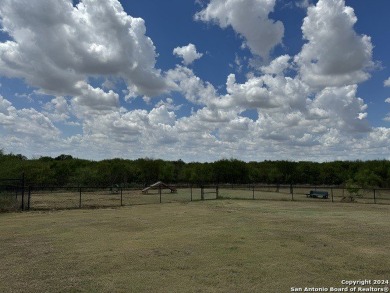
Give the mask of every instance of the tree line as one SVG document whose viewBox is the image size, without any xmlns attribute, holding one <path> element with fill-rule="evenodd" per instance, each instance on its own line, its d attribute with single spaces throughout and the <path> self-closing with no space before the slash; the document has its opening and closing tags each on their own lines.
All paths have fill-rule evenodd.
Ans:
<svg viewBox="0 0 390 293">
<path fill-rule="evenodd" d="M 353 184 L 362 187 L 390 187 L 390 161 L 385 160 L 363 161 L 336 161 L 323 163 L 304 161 L 297 162 L 291 161 L 277 161 L 245 162 L 235 159 L 222 159 L 214 162 L 204 163 L 194 162 L 186 163 L 181 160 L 173 161 L 167 161 L 159 159 L 143 158 L 135 160 L 130 160 L 117 158 L 108 160 L 94 161 L 76 158 L 65 154 L 55 157 L 44 157 L 29 159 L 20 154 L 6 154 L 0 150 L 0 178 L 19 178 L 24 172 L 27 185 L 40 186 L 111 186 L 115 185 L 130 186 L 136 184 L 145 186 L 158 181 L 175 184 L 183 183 L 198 184 L 250 184 L 254 183 L 275 184 L 343 185 Z"/>
</svg>

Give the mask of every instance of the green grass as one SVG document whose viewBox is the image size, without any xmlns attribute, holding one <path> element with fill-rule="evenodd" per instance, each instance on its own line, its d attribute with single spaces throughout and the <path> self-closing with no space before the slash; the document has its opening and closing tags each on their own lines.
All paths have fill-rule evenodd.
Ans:
<svg viewBox="0 0 390 293">
<path fill-rule="evenodd" d="M 40 211 L 0 214 L 0 292 L 290 292 L 290 287 L 302 287 L 341 286 L 341 280 L 378 279 L 389 279 L 390 237 L 389 205 L 375 205 L 311 202 L 224 200 L 216 201 L 128 206 L 120 208 L 50 211 Z"/>
</svg>

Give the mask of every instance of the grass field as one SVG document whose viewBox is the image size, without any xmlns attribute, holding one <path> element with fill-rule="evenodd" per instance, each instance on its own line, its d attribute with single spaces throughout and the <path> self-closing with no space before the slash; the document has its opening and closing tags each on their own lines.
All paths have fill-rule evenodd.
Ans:
<svg viewBox="0 0 390 293">
<path fill-rule="evenodd" d="M 233 200 L 217 200 L 200 202 L 140 205 L 114 208 L 49 211 L 38 211 L 0 214 L 0 292 L 290 292 L 290 287 L 343 287 L 340 280 L 388 279 L 390 275 L 390 206 L 340 203 L 329 204 L 318 201 L 305 202 Z"/>
</svg>

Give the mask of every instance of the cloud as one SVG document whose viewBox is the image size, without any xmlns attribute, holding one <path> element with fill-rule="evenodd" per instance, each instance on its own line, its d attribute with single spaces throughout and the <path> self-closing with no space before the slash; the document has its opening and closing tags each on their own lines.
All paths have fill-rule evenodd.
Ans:
<svg viewBox="0 0 390 293">
<path fill-rule="evenodd" d="M 307 9 L 310 5 L 310 0 L 300 0 L 296 2 L 295 5 L 300 8 Z"/>
<path fill-rule="evenodd" d="M 137 94 L 152 96 L 163 92 L 166 88 L 166 84 L 159 70 L 155 68 L 157 54 L 152 40 L 145 35 L 146 31 L 144 20 L 127 15 L 118 0 L 82 0 L 75 8 L 70 0 L 49 1 L 39 0 L 33 2 L 21 0 L 3 0 L 0 9 L 0 14 L 3 31 L 10 36 L 11 40 L 0 43 L 0 74 L 5 76 L 23 78 L 31 85 L 48 94 L 61 95 L 72 95 L 78 92 L 77 86 L 78 82 L 87 80 L 87 76 L 116 76 L 125 80 Z"/>
<path fill-rule="evenodd" d="M 174 54 L 183 58 L 183 64 L 162 73 L 155 68 L 157 53 L 152 41 L 147 37 L 144 20 L 127 15 L 117 0 L 83 0 L 75 8 L 70 1 L 42 1 L 4 0 L 0 9 L 3 28 L 12 39 L 0 44 L 0 75 L 23 78 L 31 85 L 43 92 L 54 94 L 50 101 L 42 103 L 42 109 L 33 109 L 21 105 L 19 110 L 11 101 L 0 96 L 0 148 L 29 155 L 69 153 L 79 157 L 94 159 L 113 157 L 136 158 L 150 156 L 158 158 L 209 161 L 224 157 L 235 157 L 245 160 L 283 159 L 324 161 L 338 159 L 358 159 L 364 151 L 365 158 L 377 158 L 387 154 L 390 141 L 390 129 L 370 127 L 367 120 L 367 105 L 357 94 L 357 84 L 369 76 L 367 72 L 371 62 L 372 47 L 369 37 L 356 34 L 353 28 L 356 18 L 352 9 L 339 0 L 319 0 L 316 6 L 310 6 L 302 28 L 306 42 L 298 56 L 281 55 L 258 67 L 242 81 L 232 73 L 226 76 L 226 88 L 217 87 L 196 75 L 194 71 L 186 66 L 202 56 L 192 44 L 174 49 Z M 268 19 L 276 3 L 271 0 L 212 0 L 195 16 L 198 20 L 216 23 L 223 28 L 230 26 L 240 35 L 253 54 L 267 58 L 274 47 L 281 43 L 284 30 L 282 23 Z M 150 102 L 145 110 L 126 105 L 115 90 L 124 80 L 127 88 L 125 100 L 140 95 Z M 187 100 L 191 113 L 179 113 L 183 97 Z M 240 59 L 236 54 L 236 64 L 239 70 L 246 59 Z M 72 125 L 72 132 L 61 128 L 57 125 Z M 167 92 L 152 103 L 150 97 Z M 251 118 L 245 117 L 248 110 L 254 113 Z"/>
<path fill-rule="evenodd" d="M 264 80 L 261 78 L 253 78 L 249 79 L 246 83 L 242 84 L 236 84 L 236 78 L 234 74 L 229 74 L 226 84 L 227 94 L 224 98 L 219 101 L 219 105 L 225 107 L 231 107 L 238 106 L 244 109 L 247 108 L 269 108 L 281 106 L 280 105 L 277 100 L 273 99 L 268 90 L 264 84 Z"/>
<path fill-rule="evenodd" d="M 344 0 L 319 0 L 316 6 L 312 6 L 308 8 L 308 13 L 303 22 L 302 28 L 304 39 L 308 41 L 303 47 L 301 51 L 294 59 L 299 66 L 299 70 L 302 80 L 314 87 L 339 86 L 354 84 L 367 80 L 369 77 L 367 70 L 372 64 L 372 46 L 370 37 L 363 35 L 359 35 L 354 31 L 353 27 L 357 20 L 354 11 L 351 7 L 345 6 Z"/>
<path fill-rule="evenodd" d="M 362 100 L 356 97 L 356 86 L 348 86 L 344 88 L 327 88 L 318 93 L 312 100 L 304 98 L 304 106 L 291 106 L 286 92 L 285 102 L 275 107 L 263 107 L 257 108 L 259 118 L 254 120 L 241 116 L 240 111 L 237 107 L 220 108 L 211 103 L 193 112 L 190 116 L 178 118 L 171 101 L 159 102 L 149 111 L 137 109 L 131 111 L 121 108 L 113 108 L 98 112 L 92 111 L 80 120 L 82 125 L 81 134 L 63 137 L 59 131 L 50 120 L 52 116 L 41 113 L 33 109 L 17 109 L 6 99 L 0 97 L 0 131 L 3 139 L 0 144 L 3 149 L 21 152 L 27 155 L 68 153 L 91 159 L 123 156 L 134 158 L 149 156 L 168 159 L 176 159 L 183 158 L 188 161 L 204 161 L 233 156 L 245 160 L 281 159 L 308 160 L 312 159 L 323 161 L 337 158 L 354 159 L 359 150 L 371 148 L 367 156 L 374 158 L 377 154 L 373 148 L 382 151 L 390 140 L 388 131 L 376 129 L 367 129 L 365 119 L 359 119 L 359 113 L 365 113 L 365 106 Z M 52 109 L 64 114 L 73 104 L 60 97 L 52 101 Z M 224 95 L 215 99 L 225 99 Z M 272 87 L 269 95 L 273 96 Z M 28 149 L 26 143 L 26 136 L 28 140 Z"/>
<path fill-rule="evenodd" d="M 384 81 L 384 86 L 386 87 L 390 87 L 390 76 L 388 79 Z"/>
<path fill-rule="evenodd" d="M 389 122 L 390 122 L 390 113 L 388 113 L 385 118 L 383 118 L 384 121 Z M 389 103 L 390 105 L 390 97 L 386 99 L 385 102 L 385 103 Z"/>
<path fill-rule="evenodd" d="M 0 113 L 4 115 L 7 115 L 10 111 L 12 104 L 11 102 L 5 99 L 0 95 Z"/>
<path fill-rule="evenodd" d="M 205 22 L 214 22 L 222 28 L 232 27 L 234 31 L 244 38 L 244 45 L 248 47 L 253 54 L 260 56 L 265 59 L 268 59 L 270 51 L 279 44 L 281 44 L 284 33 L 284 27 L 282 22 L 273 20 L 268 18 L 269 14 L 273 11 L 275 4 L 275 0 L 249 0 L 245 1 L 235 0 L 211 0 L 207 7 L 196 14 L 194 19 Z"/>
<path fill-rule="evenodd" d="M 174 124 L 176 120 L 176 116 L 174 112 L 173 111 L 169 111 L 166 105 L 162 105 L 158 107 L 153 109 L 152 109 L 149 115 L 150 122 L 155 125 L 161 124 L 170 125 L 174 125 Z"/>
<path fill-rule="evenodd" d="M 270 74 L 283 75 L 287 69 L 291 68 L 291 66 L 290 62 L 291 58 L 289 55 L 282 55 L 273 60 L 268 66 L 263 66 L 261 67 L 261 71 L 266 74 Z"/>
<path fill-rule="evenodd" d="M 71 112 L 72 111 L 67 99 L 61 96 L 59 96 L 54 98 L 49 102 L 44 105 L 43 109 L 47 111 L 43 113 L 53 121 L 66 121 L 70 118 Z"/>
<path fill-rule="evenodd" d="M 195 75 L 193 71 L 189 68 L 178 65 L 175 69 L 168 70 L 166 73 L 166 78 L 171 85 L 172 91 L 180 92 L 187 100 L 194 104 L 199 105 L 205 105 L 209 104 L 211 100 L 215 100 L 218 95 L 217 91 L 211 83 L 202 81 L 199 77 Z"/>
<path fill-rule="evenodd" d="M 183 58 L 183 63 L 184 65 L 188 65 L 192 63 L 196 60 L 201 58 L 203 55 L 202 53 L 198 53 L 196 49 L 195 45 L 194 45 L 190 43 L 189 45 L 181 47 L 177 47 L 173 50 L 173 54 L 178 56 L 179 57 Z"/>
<path fill-rule="evenodd" d="M 373 129 L 369 136 L 363 141 L 359 141 L 359 148 L 364 150 L 368 157 L 372 157 L 382 159 L 384 158 L 388 160 L 390 159 L 389 154 L 390 128 L 378 127 Z"/>
<path fill-rule="evenodd" d="M 257 77 L 251 77 L 244 83 L 237 83 L 236 78 L 234 74 L 229 74 L 226 84 L 226 88 L 227 94 L 214 102 L 219 107 L 228 108 L 237 107 L 241 110 L 248 109 L 260 109 L 262 110 L 276 108 L 301 109 L 305 108 L 306 98 L 308 94 L 308 87 L 297 78 L 292 78 L 281 75 L 267 74 Z M 283 70 L 274 68 L 273 63 L 271 63 L 270 68 L 265 69 L 273 72 Z"/>
<path fill-rule="evenodd" d="M 57 142 L 61 131 L 56 127 L 48 117 L 34 109 L 31 108 L 17 109 L 13 106 L 11 102 L 4 98 L 0 94 L 0 133 L 2 137 L 0 148 L 4 147 L 12 151 L 18 147 L 25 150 L 36 147 L 45 148 L 45 145 Z"/>
<path fill-rule="evenodd" d="M 357 91 L 357 85 L 350 85 L 350 86 L 330 88 L 330 87 L 324 89 L 318 93 L 312 103 L 310 103 L 310 110 L 321 112 L 321 123 L 329 127 L 337 129 L 346 135 L 353 135 L 359 133 L 366 133 L 371 131 L 371 130 L 366 119 L 367 114 L 365 111 L 367 110 L 367 106 L 362 99 L 356 97 Z"/>
<path fill-rule="evenodd" d="M 119 104 L 119 95 L 111 90 L 108 93 L 99 88 L 94 88 L 90 85 L 85 82 L 78 82 L 75 86 L 78 92 L 71 101 L 75 107 L 81 107 L 83 115 L 89 111 L 95 111 L 99 112 L 112 110 L 118 108 Z"/>
<path fill-rule="evenodd" d="M 116 141 L 119 143 L 126 143 L 138 141 L 140 135 L 147 127 L 149 123 L 147 110 L 135 110 L 130 112 L 122 113 L 115 111 L 104 113 L 100 115 L 91 116 L 86 118 L 83 123 L 83 134 L 86 138 L 93 137 L 99 140 L 103 146 L 108 140 Z"/>
</svg>

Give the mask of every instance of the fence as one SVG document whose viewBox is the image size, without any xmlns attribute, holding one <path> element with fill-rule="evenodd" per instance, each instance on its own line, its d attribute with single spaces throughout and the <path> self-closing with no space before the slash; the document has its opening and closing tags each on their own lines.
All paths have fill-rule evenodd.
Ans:
<svg viewBox="0 0 390 293">
<path fill-rule="evenodd" d="M 348 189 L 343 187 L 331 186 L 283 185 L 220 185 L 219 188 L 221 191 L 219 197 L 222 198 L 238 199 L 279 200 L 309 201 L 340 202 L 354 202 L 361 203 L 384 204 L 390 204 L 390 189 L 383 189 L 379 188 L 367 189 L 360 188 Z M 328 193 L 328 198 L 315 198 L 309 197 L 310 191 L 323 191 Z"/>
<path fill-rule="evenodd" d="M 34 209 L 64 209 L 110 207 L 158 203 L 179 202 L 187 202 L 200 200 L 217 199 L 217 192 L 218 188 L 214 186 L 184 186 L 177 188 L 175 194 L 169 190 L 158 188 L 148 191 L 148 193 L 143 193 L 141 188 L 103 187 L 29 187 L 27 192 L 29 200 L 29 208 Z"/>
<path fill-rule="evenodd" d="M 20 178 L 0 178 L 0 211 L 10 211 L 23 210 L 28 209 L 28 205 L 27 198 L 25 195 L 24 173 Z"/>
<path fill-rule="evenodd" d="M 141 188 L 103 187 L 30 187 L 26 189 L 27 204 L 25 204 L 25 209 L 33 209 L 37 210 L 54 209 L 93 208 L 108 207 L 113 207 L 159 203 L 184 202 L 221 199 L 271 200 L 292 201 L 333 202 L 350 202 L 380 204 L 390 204 L 390 189 L 360 189 L 351 191 L 345 188 L 338 187 L 314 186 L 280 185 L 230 185 L 190 185 L 176 186 L 174 194 L 168 189 L 158 188 L 149 190 L 148 193 L 142 193 Z M 307 196 L 311 190 L 326 191 L 329 195 L 327 199 L 319 198 L 312 198 Z"/>
</svg>

